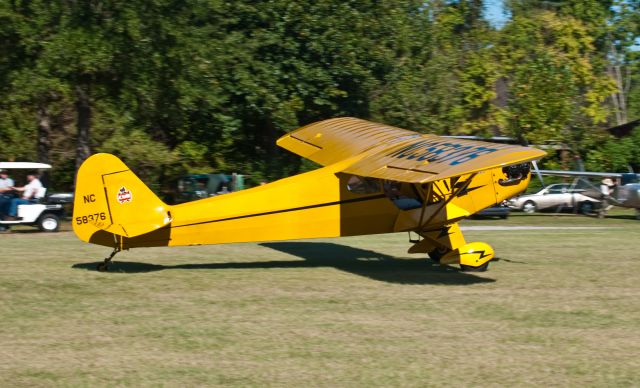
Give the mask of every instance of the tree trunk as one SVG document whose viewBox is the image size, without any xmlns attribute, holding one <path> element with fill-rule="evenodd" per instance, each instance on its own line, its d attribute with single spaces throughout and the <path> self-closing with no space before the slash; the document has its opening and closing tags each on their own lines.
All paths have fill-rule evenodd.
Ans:
<svg viewBox="0 0 640 388">
<path fill-rule="evenodd" d="M 49 113 L 45 104 L 39 104 L 37 111 L 37 117 L 38 121 L 37 130 L 37 162 L 50 164 L 50 158 L 49 154 L 51 146 L 51 118 Z"/>
<path fill-rule="evenodd" d="M 89 138 L 91 123 L 91 109 L 90 102 L 87 90 L 83 87 L 80 86 L 76 88 L 76 100 L 75 104 L 77 113 L 77 133 L 76 156 L 76 173 L 80 166 L 90 155 L 90 136 Z"/>
<path fill-rule="evenodd" d="M 37 127 L 37 162 L 49 164 L 50 162 L 50 156 L 49 154 L 51 146 L 51 118 L 47 108 L 46 104 L 42 103 L 38 106 L 37 113 L 37 118 L 38 122 Z M 45 171 L 41 179 L 46 188 L 48 186 L 49 176 L 48 171 Z"/>
</svg>

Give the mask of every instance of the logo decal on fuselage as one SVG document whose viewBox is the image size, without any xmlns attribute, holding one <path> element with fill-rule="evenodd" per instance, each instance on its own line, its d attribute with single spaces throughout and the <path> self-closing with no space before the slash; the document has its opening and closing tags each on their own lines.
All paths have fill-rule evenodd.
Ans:
<svg viewBox="0 0 640 388">
<path fill-rule="evenodd" d="M 132 201 L 132 195 L 131 191 L 127 189 L 123 185 L 119 190 L 117 194 L 117 199 L 120 204 L 122 204 L 127 203 Z"/>
<path fill-rule="evenodd" d="M 402 159 L 433 162 L 446 163 L 453 166 L 467 162 L 480 156 L 498 151 L 500 148 L 495 148 L 483 146 L 470 145 L 463 143 L 456 143 L 447 141 L 432 139 L 425 139 L 408 145 L 388 155 L 388 156 Z"/>
</svg>

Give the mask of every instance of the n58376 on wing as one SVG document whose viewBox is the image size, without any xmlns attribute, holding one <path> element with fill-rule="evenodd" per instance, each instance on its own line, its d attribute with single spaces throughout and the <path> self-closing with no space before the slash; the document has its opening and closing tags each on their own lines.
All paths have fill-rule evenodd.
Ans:
<svg viewBox="0 0 640 388">
<path fill-rule="evenodd" d="M 109 154 L 96 154 L 87 159 L 78 171 L 73 220 L 74 231 L 81 240 L 114 248 L 113 253 L 98 269 L 105 270 L 113 255 L 120 250 L 140 247 L 193 245 L 348 236 L 411 231 L 422 237 L 409 248 L 409 253 L 428 253 L 431 258 L 443 264 L 460 264 L 463 269 L 484 270 L 494 255 L 493 249 L 484 242 L 466 242 L 457 223 L 462 219 L 524 191 L 530 179 L 530 161 L 543 157 L 544 151 L 525 147 L 446 138 L 418 133 L 354 118 L 336 118 L 307 125 L 284 136 L 277 141 L 278 145 L 320 164 L 322 168 L 242 191 L 172 206 L 165 204 L 118 158 Z"/>
</svg>

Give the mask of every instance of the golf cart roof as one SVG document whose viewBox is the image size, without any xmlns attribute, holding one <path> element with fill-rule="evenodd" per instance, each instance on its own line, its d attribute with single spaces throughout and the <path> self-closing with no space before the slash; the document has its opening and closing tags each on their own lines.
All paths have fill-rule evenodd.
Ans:
<svg viewBox="0 0 640 388">
<path fill-rule="evenodd" d="M 39 169 L 50 169 L 52 165 L 42 163 L 28 162 L 0 162 L 0 169 L 30 169 L 34 170 Z"/>
</svg>

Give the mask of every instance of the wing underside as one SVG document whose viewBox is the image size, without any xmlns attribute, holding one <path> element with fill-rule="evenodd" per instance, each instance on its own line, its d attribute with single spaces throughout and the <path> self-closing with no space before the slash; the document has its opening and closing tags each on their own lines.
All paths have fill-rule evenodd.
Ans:
<svg viewBox="0 0 640 388">
<path fill-rule="evenodd" d="M 327 165 L 348 160 L 342 171 L 356 175 L 414 183 L 425 183 L 493 168 L 532 161 L 540 158 L 545 155 L 544 151 L 527 147 L 448 138 L 418 133 L 354 118 L 340 118 L 322 121 L 303 127 L 284 136 L 278 140 L 278 145 L 300 155 L 323 165 Z"/>
</svg>

